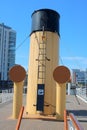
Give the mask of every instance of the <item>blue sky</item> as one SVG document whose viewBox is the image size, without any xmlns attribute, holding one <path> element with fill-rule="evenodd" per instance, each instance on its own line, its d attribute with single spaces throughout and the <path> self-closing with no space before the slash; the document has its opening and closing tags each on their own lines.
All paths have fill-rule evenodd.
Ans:
<svg viewBox="0 0 87 130">
<path fill-rule="evenodd" d="M 60 58 L 60 65 L 64 65 L 70 68 L 70 69 L 75 68 L 79 69 L 83 69 L 87 68 L 87 0 L 54 0 L 56 1 L 50 0 L 6 0 L 1 0 L 0 3 L 0 23 L 3 23 L 4 21 L 4 24 L 9 26 L 13 28 L 17 32 L 17 36 L 16 47 L 18 47 L 30 33 L 31 31 L 31 15 L 35 10 L 44 8 L 48 8 L 56 10 L 60 15 Z M 29 48 L 30 44 L 29 42 L 30 38 L 29 37 L 22 46 L 16 50 L 16 63 L 21 65 L 25 67 L 25 69 L 28 69 Z"/>
</svg>

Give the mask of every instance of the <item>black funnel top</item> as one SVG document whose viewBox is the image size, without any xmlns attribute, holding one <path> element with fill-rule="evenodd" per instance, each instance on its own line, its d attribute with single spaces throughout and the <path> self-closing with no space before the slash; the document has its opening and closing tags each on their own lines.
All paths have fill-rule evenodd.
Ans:
<svg viewBox="0 0 87 130">
<path fill-rule="evenodd" d="M 44 31 L 42 30 L 47 31 L 54 32 L 58 33 L 59 36 L 59 20 L 60 16 L 56 11 L 49 9 L 39 9 L 41 10 L 34 11 L 32 15 L 32 22 L 31 35 L 33 32 L 40 31 Z"/>
</svg>

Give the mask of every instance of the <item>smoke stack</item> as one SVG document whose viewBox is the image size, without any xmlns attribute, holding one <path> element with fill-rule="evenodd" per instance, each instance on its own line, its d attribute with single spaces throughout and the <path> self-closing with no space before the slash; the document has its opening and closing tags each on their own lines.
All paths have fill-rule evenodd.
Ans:
<svg viewBox="0 0 87 130">
<path fill-rule="evenodd" d="M 56 99 L 56 84 L 54 80 L 53 79 L 53 70 L 58 66 L 59 58 L 59 20 L 60 16 L 59 15 L 56 11 L 49 9 L 39 9 L 41 10 L 34 11 L 32 15 L 32 24 L 30 38 L 30 52 L 29 59 L 28 84 L 27 97 L 26 112 L 29 114 L 34 114 L 38 113 L 51 114 L 55 113 Z"/>
</svg>

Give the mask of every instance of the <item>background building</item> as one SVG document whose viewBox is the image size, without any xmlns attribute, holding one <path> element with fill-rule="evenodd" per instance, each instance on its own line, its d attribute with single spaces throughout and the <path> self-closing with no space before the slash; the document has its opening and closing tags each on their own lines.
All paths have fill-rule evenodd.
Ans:
<svg viewBox="0 0 87 130">
<path fill-rule="evenodd" d="M 81 69 L 72 69 L 72 83 L 78 84 L 84 86 L 86 86 L 87 84 L 87 69 L 84 71 L 79 70 Z"/>
<path fill-rule="evenodd" d="M 15 53 L 16 39 L 16 33 L 12 28 L 7 26 L 2 23 L 1 25 L 0 23 L 0 86 L 1 86 L 5 87 L 9 82 L 9 78 L 8 73 L 9 69 L 15 64 Z"/>
</svg>

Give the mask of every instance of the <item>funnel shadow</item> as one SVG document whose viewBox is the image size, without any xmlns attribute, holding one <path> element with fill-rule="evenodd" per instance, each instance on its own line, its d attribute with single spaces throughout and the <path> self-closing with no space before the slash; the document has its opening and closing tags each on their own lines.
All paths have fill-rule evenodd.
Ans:
<svg viewBox="0 0 87 130">
<path fill-rule="evenodd" d="M 87 110 L 68 110 L 69 113 L 72 113 L 76 116 L 86 117 L 87 115 Z"/>
</svg>

